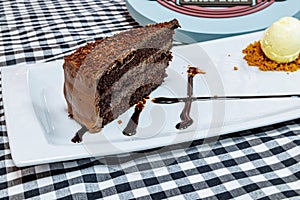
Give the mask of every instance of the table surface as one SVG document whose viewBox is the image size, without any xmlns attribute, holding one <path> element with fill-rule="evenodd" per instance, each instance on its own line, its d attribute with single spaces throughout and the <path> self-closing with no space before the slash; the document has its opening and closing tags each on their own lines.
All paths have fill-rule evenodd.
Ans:
<svg viewBox="0 0 300 200">
<path fill-rule="evenodd" d="M 98 198 L 117 199 L 160 199 L 164 198 L 175 199 L 287 199 L 300 197 L 300 119 L 284 122 L 278 124 L 230 134 L 222 137 L 194 141 L 187 147 L 183 145 L 176 145 L 168 147 L 166 151 L 153 150 L 117 156 L 112 159 L 105 160 L 93 158 L 47 164 L 30 167 L 19 168 L 15 166 L 11 157 L 7 133 L 1 91 L 0 96 L 0 199 L 22 199 L 26 198 L 47 199 L 94 199 Z M 19 64 L 54 61 L 73 51 L 84 44 L 113 34 L 120 31 L 140 26 L 130 16 L 123 0 L 106 0 L 102 1 L 90 0 L 51 0 L 47 1 L 37 0 L 26 1 L 12 0 L 0 1 L 0 67 L 10 66 L 14 67 Z"/>
</svg>

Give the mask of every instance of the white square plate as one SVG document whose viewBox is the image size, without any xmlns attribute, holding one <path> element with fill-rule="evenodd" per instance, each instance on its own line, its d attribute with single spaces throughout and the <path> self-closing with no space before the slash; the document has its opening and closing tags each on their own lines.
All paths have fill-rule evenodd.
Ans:
<svg viewBox="0 0 300 200">
<path fill-rule="evenodd" d="M 197 101 L 192 103 L 191 114 L 194 121 L 193 125 L 184 130 L 178 130 L 174 127 L 180 120 L 179 116 L 183 107 L 182 103 L 167 105 L 155 104 L 149 99 L 141 116 L 136 136 L 124 136 L 122 132 L 133 112 L 132 108 L 104 128 L 100 133 L 92 134 L 88 133 L 84 135 L 82 144 L 72 144 L 71 139 L 81 126 L 73 120 L 68 118 L 66 103 L 63 96 L 63 76 L 62 61 L 2 68 L 2 83 L 5 114 L 10 146 L 13 160 L 18 167 L 97 156 L 102 156 L 142 150 L 226 134 L 232 132 L 263 126 L 300 117 L 300 98 L 286 98 L 239 100 Z M 207 74 L 196 76 L 194 80 L 194 96 L 253 95 L 299 94 L 300 76 L 300 71 L 291 73 L 281 72 L 263 72 L 254 67 L 249 67 L 243 59 L 242 51 L 248 44 L 260 39 L 262 32 L 249 34 L 184 46 L 173 47 L 174 58 L 167 72 L 168 76 L 163 84 L 152 93 L 150 99 L 163 96 L 174 97 L 186 97 L 187 79 L 186 71 L 189 64 L 199 67 L 204 70 Z M 234 70 L 235 65 L 239 70 Z M 118 123 L 120 119 L 122 123 Z"/>
</svg>

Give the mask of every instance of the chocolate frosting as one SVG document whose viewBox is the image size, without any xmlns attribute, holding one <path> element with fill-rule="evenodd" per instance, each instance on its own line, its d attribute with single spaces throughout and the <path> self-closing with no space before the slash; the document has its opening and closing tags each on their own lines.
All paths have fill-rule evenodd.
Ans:
<svg viewBox="0 0 300 200">
<path fill-rule="evenodd" d="M 71 55 L 65 57 L 64 70 L 65 79 L 64 88 L 65 99 L 66 99 L 70 116 L 83 125 L 91 132 L 99 132 L 103 126 L 103 120 L 99 114 L 100 112 L 99 101 L 101 97 L 97 89 L 98 83 L 101 77 L 105 75 L 109 75 L 110 71 L 119 66 L 115 63 L 121 63 L 128 62 L 127 57 L 134 51 L 138 51 L 142 49 L 158 49 L 162 53 L 169 51 L 172 45 L 174 30 L 175 28 L 179 27 L 178 21 L 175 19 L 172 21 L 129 30 L 104 39 L 96 42 L 87 44 L 85 47 L 80 48 Z"/>
</svg>

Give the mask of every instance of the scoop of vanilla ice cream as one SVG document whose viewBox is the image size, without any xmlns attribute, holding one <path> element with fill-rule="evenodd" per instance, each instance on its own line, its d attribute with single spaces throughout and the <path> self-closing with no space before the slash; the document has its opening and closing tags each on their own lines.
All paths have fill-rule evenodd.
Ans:
<svg viewBox="0 0 300 200">
<path fill-rule="evenodd" d="M 297 59 L 299 55 L 300 51 L 300 20 L 293 17 L 284 17 L 279 20 L 271 25 L 270 27 L 266 29 L 261 40 L 260 41 L 261 47 L 265 55 L 270 59 L 279 63 L 286 63 L 291 62 Z"/>
</svg>

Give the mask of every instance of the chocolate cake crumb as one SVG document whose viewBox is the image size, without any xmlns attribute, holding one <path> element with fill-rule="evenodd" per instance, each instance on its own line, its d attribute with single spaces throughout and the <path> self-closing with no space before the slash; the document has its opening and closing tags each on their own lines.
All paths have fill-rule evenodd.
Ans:
<svg viewBox="0 0 300 200">
<path fill-rule="evenodd" d="M 255 41 L 254 43 L 250 44 L 241 52 L 245 54 L 244 58 L 247 62 L 249 66 L 255 66 L 259 68 L 259 70 L 264 71 L 279 71 L 292 72 L 296 71 L 300 69 L 300 53 L 298 57 L 295 61 L 288 63 L 278 63 L 268 58 L 263 52 L 261 48 L 260 41 Z"/>
</svg>

